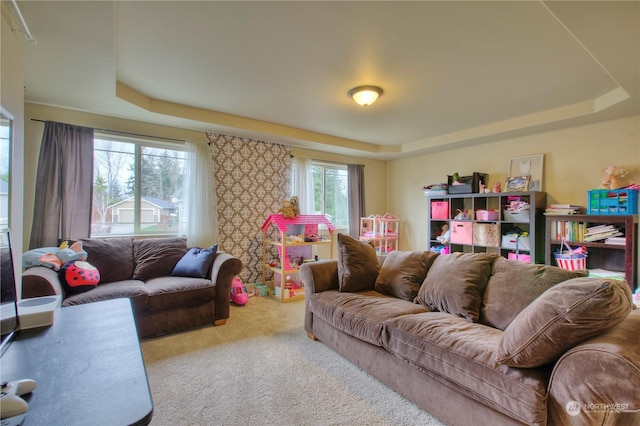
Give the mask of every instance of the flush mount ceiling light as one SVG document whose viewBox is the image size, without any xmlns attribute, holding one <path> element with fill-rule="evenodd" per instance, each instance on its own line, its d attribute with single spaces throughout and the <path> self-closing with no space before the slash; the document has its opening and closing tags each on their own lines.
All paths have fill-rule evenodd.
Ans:
<svg viewBox="0 0 640 426">
<path fill-rule="evenodd" d="M 350 97 L 357 103 L 362 106 L 366 107 L 370 105 L 376 101 L 380 95 L 382 95 L 383 91 L 380 87 L 367 85 L 369 86 L 359 86 L 352 89 L 348 92 L 349 97 Z"/>
</svg>

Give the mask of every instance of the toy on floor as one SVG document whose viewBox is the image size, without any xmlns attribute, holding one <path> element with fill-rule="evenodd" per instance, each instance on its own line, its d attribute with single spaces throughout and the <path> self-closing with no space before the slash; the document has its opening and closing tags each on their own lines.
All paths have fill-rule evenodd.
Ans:
<svg viewBox="0 0 640 426">
<path fill-rule="evenodd" d="M 246 287 L 240 278 L 237 277 L 232 280 L 231 289 L 231 301 L 236 304 L 240 305 L 244 305 L 248 302 L 249 296 Z"/>
</svg>

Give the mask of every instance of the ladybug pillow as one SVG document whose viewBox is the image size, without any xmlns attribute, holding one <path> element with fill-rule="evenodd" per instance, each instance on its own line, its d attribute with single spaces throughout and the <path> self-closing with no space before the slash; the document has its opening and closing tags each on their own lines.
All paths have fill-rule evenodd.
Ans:
<svg viewBox="0 0 640 426">
<path fill-rule="evenodd" d="M 92 289 L 96 287 L 100 280 L 100 274 L 97 268 L 85 261 L 75 260 L 65 263 L 61 268 L 59 274 L 60 280 L 65 289 L 69 293 L 81 293 Z"/>
</svg>

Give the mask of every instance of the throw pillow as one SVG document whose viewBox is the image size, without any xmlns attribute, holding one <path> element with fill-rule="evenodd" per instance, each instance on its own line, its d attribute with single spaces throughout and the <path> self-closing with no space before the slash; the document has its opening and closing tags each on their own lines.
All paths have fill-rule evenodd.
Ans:
<svg viewBox="0 0 640 426">
<path fill-rule="evenodd" d="M 190 248 L 178 262 L 174 268 L 171 275 L 176 276 L 181 276 L 199 278 L 207 278 L 207 277 L 212 265 L 217 251 L 218 245 L 216 244 L 206 249 L 200 248 Z"/>
<path fill-rule="evenodd" d="M 507 260 L 506 258 L 500 257 L 494 262 L 491 276 L 485 289 L 479 322 L 504 331 L 515 317 L 546 290 L 557 284 L 570 279 L 587 276 L 587 271 L 570 271 L 553 266 L 527 263 L 518 261 Z"/>
<path fill-rule="evenodd" d="M 60 268 L 59 277 L 61 282 L 67 293 L 73 294 L 88 291 L 96 287 L 100 281 L 100 274 L 97 268 L 85 261 L 75 260 L 66 263 Z"/>
<path fill-rule="evenodd" d="M 134 267 L 133 279 L 144 280 L 165 276 L 169 276 L 178 262 L 184 255 L 187 251 L 186 238 L 150 238 L 152 239 L 135 240 L 133 248 L 135 268 Z"/>
<path fill-rule="evenodd" d="M 551 287 L 522 311 L 504 331 L 496 353 L 496 362 L 515 367 L 533 368 L 553 362 L 569 349 L 580 343 L 610 330 L 623 321 L 632 309 L 632 300 L 629 286 L 625 281 L 588 278 L 574 278 Z"/>
<path fill-rule="evenodd" d="M 88 254 L 87 260 L 100 271 L 101 283 L 108 283 L 118 281 L 128 280 L 132 278 L 134 268 L 133 259 L 133 239 L 128 237 L 122 237 L 118 238 L 98 239 L 82 239 L 83 248 Z"/>
<path fill-rule="evenodd" d="M 426 276 L 429 269 L 439 254 L 428 251 L 394 251 L 387 255 L 376 279 L 374 287 L 376 291 L 398 298 L 410 301 L 414 300 Z"/>
<path fill-rule="evenodd" d="M 338 275 L 339 291 L 344 292 L 348 292 L 373 289 L 379 270 L 377 255 L 374 247 L 367 242 L 363 242 L 346 235 L 339 233 L 337 237 L 338 241 Z"/>
<path fill-rule="evenodd" d="M 417 302 L 431 310 L 435 310 L 460 316 L 472 322 L 476 322 L 479 317 L 483 293 L 489 279 L 493 262 L 499 256 L 489 253 L 454 253 L 438 256 L 429 270 L 416 298 Z"/>
</svg>

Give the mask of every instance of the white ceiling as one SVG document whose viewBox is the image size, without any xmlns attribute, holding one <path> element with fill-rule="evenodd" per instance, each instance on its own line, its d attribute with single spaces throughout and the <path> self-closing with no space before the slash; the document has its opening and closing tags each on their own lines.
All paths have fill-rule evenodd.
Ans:
<svg viewBox="0 0 640 426">
<path fill-rule="evenodd" d="M 132 1 L 18 1 L 22 13 L 38 44 L 25 46 L 25 101 L 191 129 L 225 133 L 363 157 L 388 159 L 601 120 L 640 114 L 640 1 L 497 2 L 471 1 L 356 2 Z M 346 96 L 351 87 L 366 84 L 380 85 L 385 92 L 375 104 L 363 109 Z"/>
</svg>

